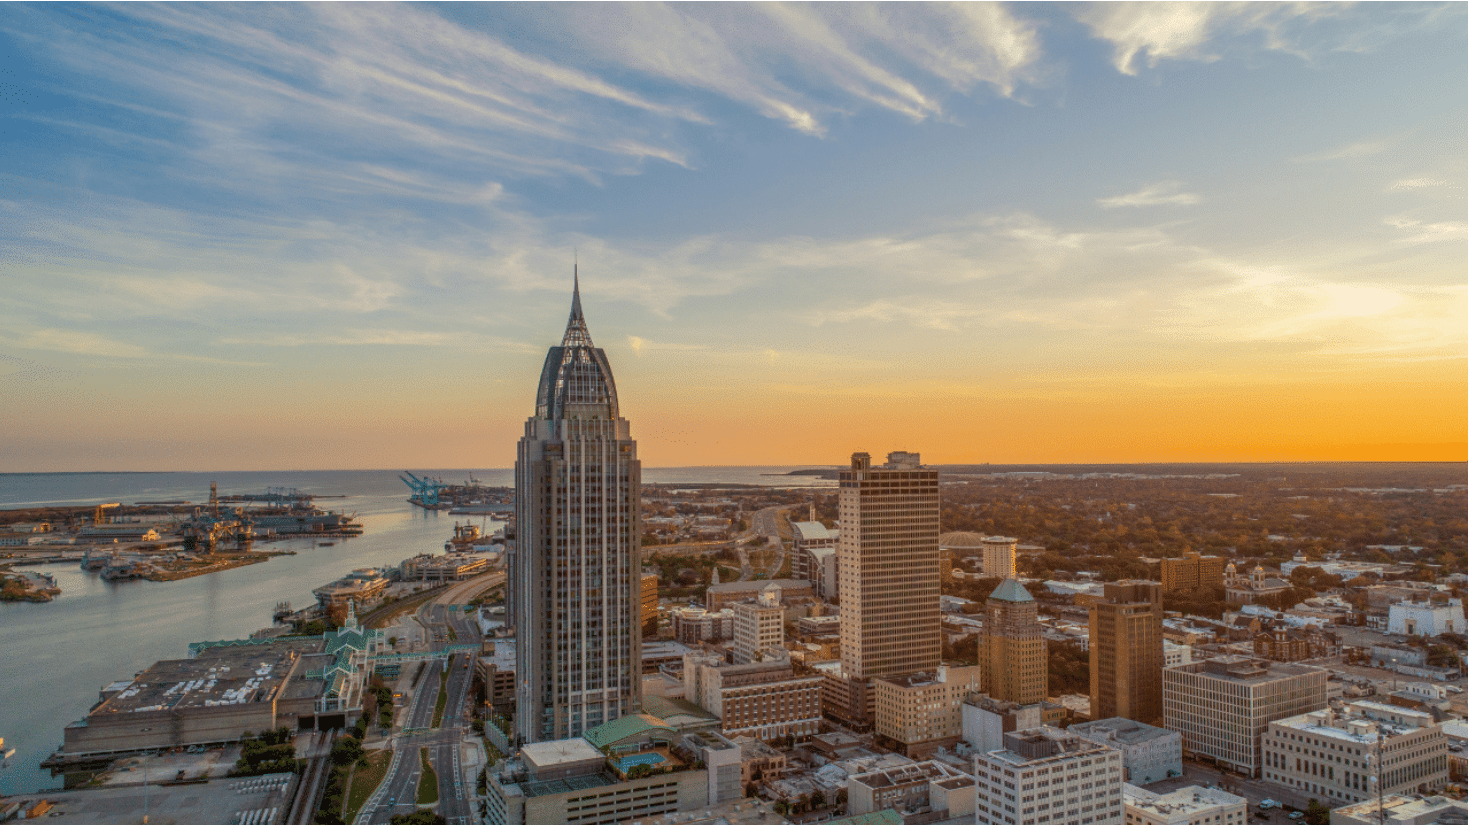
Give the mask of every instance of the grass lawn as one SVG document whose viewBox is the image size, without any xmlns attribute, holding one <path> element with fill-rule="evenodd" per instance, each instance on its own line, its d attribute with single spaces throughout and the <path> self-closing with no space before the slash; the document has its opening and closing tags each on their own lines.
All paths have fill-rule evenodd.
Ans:
<svg viewBox="0 0 1470 825">
<path fill-rule="evenodd" d="M 450 674 L 445 674 L 440 681 L 439 690 L 431 725 L 432 728 L 440 728 L 444 713 L 447 703 L 447 689 L 446 680 Z"/>
<path fill-rule="evenodd" d="M 427 759 L 427 748 L 420 748 L 420 755 L 422 770 L 417 791 L 416 802 L 421 805 L 432 805 L 438 801 L 439 795 L 437 780 L 437 775 Z"/>
<path fill-rule="evenodd" d="M 385 777 L 388 766 L 391 760 L 391 752 L 386 749 L 366 755 L 366 764 L 358 766 L 354 773 L 351 785 L 348 792 L 343 819 L 349 822 L 353 820 L 362 806 Z"/>
</svg>

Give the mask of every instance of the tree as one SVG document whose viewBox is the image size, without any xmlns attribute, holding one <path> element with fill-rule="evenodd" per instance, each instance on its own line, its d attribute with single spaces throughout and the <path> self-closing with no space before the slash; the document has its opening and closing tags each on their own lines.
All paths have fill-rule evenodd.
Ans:
<svg viewBox="0 0 1470 825">
<path fill-rule="evenodd" d="M 820 790 L 815 790 L 811 797 L 811 804 L 814 809 L 824 807 L 827 803 L 824 793 Z"/>
<path fill-rule="evenodd" d="M 1309 800 L 1304 821 L 1307 825 L 1329 825 L 1330 821 L 1330 809 L 1314 798 Z"/>
<path fill-rule="evenodd" d="M 778 801 L 773 805 L 773 809 L 779 816 L 785 816 L 791 809 L 791 805 L 783 799 Z"/>
</svg>

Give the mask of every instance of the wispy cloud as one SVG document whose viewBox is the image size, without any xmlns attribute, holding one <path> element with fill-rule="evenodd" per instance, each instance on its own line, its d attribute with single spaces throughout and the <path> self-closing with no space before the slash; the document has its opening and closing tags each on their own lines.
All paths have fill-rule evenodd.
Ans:
<svg viewBox="0 0 1470 825">
<path fill-rule="evenodd" d="M 1363 9 L 1349 3 L 1156 2 L 1148 3 L 1083 3 L 1075 14 L 1096 37 L 1113 43 L 1113 65 L 1122 74 L 1137 75 L 1141 63 L 1152 69 L 1165 60 L 1215 61 L 1228 54 L 1273 50 L 1309 59 L 1333 51 L 1370 51 L 1405 32 L 1433 25 L 1453 10 L 1450 4 L 1396 4 L 1396 8 Z"/>
<path fill-rule="evenodd" d="M 1447 181 L 1428 177 L 1418 177 L 1416 178 L 1409 178 L 1396 181 L 1387 188 L 1391 191 L 1416 190 L 1418 189 L 1442 187 L 1447 185 Z"/>
<path fill-rule="evenodd" d="M 1136 207 L 1164 205 L 1192 205 L 1201 202 L 1200 195 L 1179 191 L 1183 185 L 1178 182 L 1165 182 L 1146 186 L 1135 192 L 1122 195 L 1098 199 L 1099 205 L 1105 208 Z"/>
<path fill-rule="evenodd" d="M 1419 220 L 1402 216 L 1385 218 L 1384 224 L 1409 234 L 1399 239 L 1400 243 L 1413 244 L 1428 243 L 1444 241 L 1462 241 L 1466 238 L 1467 226 L 1465 222 L 1443 222 L 1425 223 Z"/>
<path fill-rule="evenodd" d="M 1390 148 L 1391 140 L 1374 140 L 1372 141 L 1361 141 L 1295 158 L 1296 162 L 1304 162 L 1308 163 L 1341 160 L 1354 160 L 1379 154 Z"/>
</svg>

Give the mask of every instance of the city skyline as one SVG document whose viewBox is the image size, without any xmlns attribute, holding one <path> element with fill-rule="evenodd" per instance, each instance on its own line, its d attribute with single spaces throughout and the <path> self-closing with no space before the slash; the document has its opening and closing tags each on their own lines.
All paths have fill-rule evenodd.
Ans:
<svg viewBox="0 0 1470 825">
<path fill-rule="evenodd" d="M 1457 4 L 1378 5 L 429 6 L 7 6 L 0 10 L 0 105 L 7 116 L 1 144 L 0 391 L 7 395 L 0 472 L 510 466 L 537 366 L 561 317 L 575 259 L 587 270 L 584 301 L 622 386 L 645 466 L 840 464 L 853 450 L 887 446 L 924 453 L 933 464 L 1466 459 L 1466 8 Z"/>
</svg>

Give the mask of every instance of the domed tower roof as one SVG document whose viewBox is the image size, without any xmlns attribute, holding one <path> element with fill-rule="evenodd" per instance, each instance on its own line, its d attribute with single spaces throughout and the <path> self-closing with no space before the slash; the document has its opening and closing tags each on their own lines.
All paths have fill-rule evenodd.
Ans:
<svg viewBox="0 0 1470 825">
<path fill-rule="evenodd" d="M 559 420 L 573 417 L 617 419 L 619 414 L 615 384 L 610 367 L 603 350 L 594 346 L 584 319 L 580 300 L 578 274 L 574 265 L 574 290 L 568 323 L 561 346 L 550 348 L 543 369 L 537 397 L 537 417 L 549 420 Z"/>
</svg>

